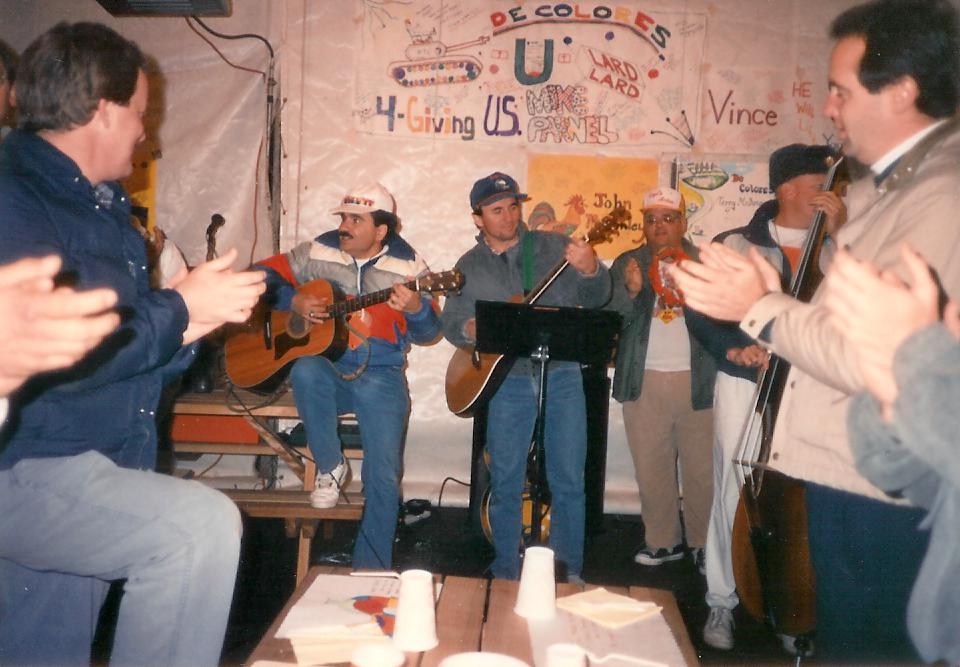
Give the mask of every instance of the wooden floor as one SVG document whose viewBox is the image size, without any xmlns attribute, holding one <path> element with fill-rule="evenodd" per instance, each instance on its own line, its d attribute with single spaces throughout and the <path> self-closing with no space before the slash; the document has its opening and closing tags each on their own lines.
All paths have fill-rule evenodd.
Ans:
<svg viewBox="0 0 960 667">
<path fill-rule="evenodd" d="M 585 557 L 584 578 L 591 583 L 613 585 L 636 585 L 667 589 L 674 592 L 690 634 L 704 665 L 791 665 L 793 660 L 781 648 L 776 636 L 738 609 L 735 613 L 737 646 L 731 651 L 719 651 L 703 645 L 701 633 L 708 611 L 703 599 L 705 590 L 703 579 L 688 559 L 653 567 L 645 567 L 633 563 L 632 556 L 643 540 L 643 526 L 639 516 L 606 515 L 601 525 L 589 535 Z M 270 519 L 246 520 L 240 578 L 225 647 L 224 665 L 242 664 L 294 588 L 296 551 L 295 540 L 285 537 L 282 521 Z M 398 533 L 395 565 L 402 569 L 417 567 L 440 573 L 479 577 L 484 574 L 492 556 L 491 549 L 471 526 L 467 510 L 462 508 L 432 508 L 430 516 L 401 527 Z M 329 539 L 320 530 L 312 545 L 312 564 L 348 564 L 357 527 L 355 522 L 337 521 Z M 804 665 L 816 665 L 816 660 L 805 660 Z"/>
</svg>

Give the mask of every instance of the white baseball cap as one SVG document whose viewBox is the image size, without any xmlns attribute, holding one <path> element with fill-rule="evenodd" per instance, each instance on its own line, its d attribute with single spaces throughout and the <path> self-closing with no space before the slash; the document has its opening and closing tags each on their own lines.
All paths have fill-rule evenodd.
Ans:
<svg viewBox="0 0 960 667">
<path fill-rule="evenodd" d="M 372 182 L 351 189 L 343 198 L 339 206 L 331 210 L 331 214 L 352 213 L 369 213 L 377 210 L 381 210 L 391 213 L 396 213 L 395 199 L 379 182 Z"/>
<path fill-rule="evenodd" d="M 658 187 L 648 192 L 644 197 L 641 211 L 645 211 L 649 209 L 660 208 L 683 212 L 685 208 L 683 198 L 680 192 L 672 188 L 666 187 Z"/>
</svg>

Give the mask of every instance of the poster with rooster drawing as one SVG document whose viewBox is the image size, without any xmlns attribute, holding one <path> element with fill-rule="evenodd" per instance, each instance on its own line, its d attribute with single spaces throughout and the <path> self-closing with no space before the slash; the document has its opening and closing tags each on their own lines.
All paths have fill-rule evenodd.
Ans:
<svg viewBox="0 0 960 667">
<path fill-rule="evenodd" d="M 585 156 L 532 155 L 528 163 L 527 192 L 531 198 L 524 205 L 525 220 L 530 228 L 583 236 L 599 221 L 621 203 L 633 216 L 626 227 L 610 240 L 596 245 L 597 252 L 602 259 L 611 260 L 627 249 L 633 248 L 643 243 L 642 223 L 639 210 L 644 193 L 658 184 L 659 162 L 651 159 L 609 158 Z"/>
</svg>

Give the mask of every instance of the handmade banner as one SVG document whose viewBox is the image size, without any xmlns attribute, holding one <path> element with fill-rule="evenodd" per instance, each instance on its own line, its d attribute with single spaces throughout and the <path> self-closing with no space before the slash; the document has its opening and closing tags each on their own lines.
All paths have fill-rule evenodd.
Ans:
<svg viewBox="0 0 960 667">
<path fill-rule="evenodd" d="M 419 0 L 389 5 L 365 1 L 363 28 L 358 31 L 357 80 L 354 114 L 357 130 L 375 134 L 462 141 L 484 140 L 536 146 L 594 147 L 614 145 L 688 148 L 694 144 L 700 112 L 700 74 L 706 30 L 706 14 L 683 11 L 654 11 L 643 7 L 644 3 L 518 3 L 513 5 L 487 0 Z"/>
</svg>

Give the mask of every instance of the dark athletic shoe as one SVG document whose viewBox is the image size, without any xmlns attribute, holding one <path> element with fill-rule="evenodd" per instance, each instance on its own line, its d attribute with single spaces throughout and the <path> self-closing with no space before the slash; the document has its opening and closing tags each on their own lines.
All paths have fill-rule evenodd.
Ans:
<svg viewBox="0 0 960 667">
<path fill-rule="evenodd" d="M 684 552 L 681 545 L 670 548 L 659 548 L 645 547 L 639 550 L 634 557 L 634 561 L 639 564 L 651 566 L 656 566 L 666 562 L 679 560 L 684 557 Z"/>
</svg>

